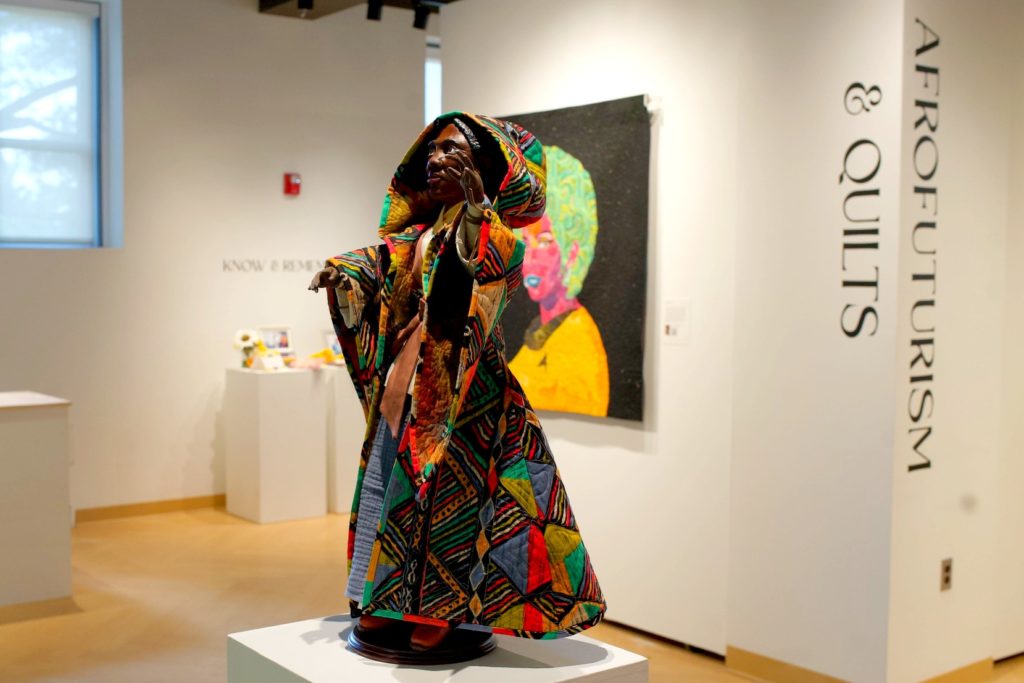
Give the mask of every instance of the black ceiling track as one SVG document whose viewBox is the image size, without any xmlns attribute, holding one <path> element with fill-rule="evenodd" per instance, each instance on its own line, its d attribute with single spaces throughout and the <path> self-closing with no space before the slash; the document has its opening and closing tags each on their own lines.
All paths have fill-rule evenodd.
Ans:
<svg viewBox="0 0 1024 683">
<path fill-rule="evenodd" d="M 394 7 L 413 11 L 418 28 L 424 28 L 428 14 L 438 13 L 441 7 L 457 0 L 372 0 L 368 3 L 364 0 L 259 0 L 259 12 L 268 14 L 314 20 L 355 6 L 368 5 L 368 18 L 379 18 L 380 6 Z"/>
</svg>

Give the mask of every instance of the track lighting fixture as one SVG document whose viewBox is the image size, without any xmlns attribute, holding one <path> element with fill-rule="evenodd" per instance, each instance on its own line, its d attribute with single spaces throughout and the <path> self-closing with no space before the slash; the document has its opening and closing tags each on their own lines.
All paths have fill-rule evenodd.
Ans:
<svg viewBox="0 0 1024 683">
<path fill-rule="evenodd" d="M 381 21 L 383 0 L 368 0 L 367 7 L 367 19 L 370 20 Z"/>
<path fill-rule="evenodd" d="M 414 18 L 413 27 L 417 29 L 425 30 L 427 25 L 428 19 L 431 12 L 431 6 L 419 0 L 414 0 L 413 4 Z"/>
</svg>

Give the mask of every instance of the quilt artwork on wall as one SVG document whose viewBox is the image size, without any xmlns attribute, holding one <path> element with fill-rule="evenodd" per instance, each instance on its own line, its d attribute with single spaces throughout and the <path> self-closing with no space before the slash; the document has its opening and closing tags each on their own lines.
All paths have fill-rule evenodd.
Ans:
<svg viewBox="0 0 1024 683">
<path fill-rule="evenodd" d="M 504 315 L 504 331 L 510 366 L 535 409 L 635 420 L 643 420 L 643 339 L 645 319 L 650 123 L 643 95 L 565 109 L 503 117 L 525 127 L 543 143 L 547 166 L 547 208 L 545 218 L 521 231 L 525 247 L 522 290 L 512 298 Z"/>
</svg>

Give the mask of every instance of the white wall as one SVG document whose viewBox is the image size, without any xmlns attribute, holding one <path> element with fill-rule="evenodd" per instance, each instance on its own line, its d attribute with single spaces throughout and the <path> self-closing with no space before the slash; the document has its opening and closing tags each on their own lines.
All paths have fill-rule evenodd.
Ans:
<svg viewBox="0 0 1024 683">
<path fill-rule="evenodd" d="M 507 4 L 494 0 L 475 0 L 446 6 L 443 19 L 444 107 L 496 115 L 539 111 L 645 93 L 661 97 L 661 113 L 652 135 L 652 196 L 649 249 L 644 424 L 541 414 L 609 604 L 609 618 L 720 653 L 725 651 L 729 459 L 731 435 L 734 224 L 736 220 L 736 15 L 734 2 L 653 0 L 624 5 L 610 0 L 523 1 L 515 6 L 518 23 L 509 24 Z M 657 337 L 663 300 L 690 299 L 692 314 L 692 340 L 689 346 L 664 346 Z M 507 38 L 502 49 L 483 49 L 479 38 L 491 31 Z"/>
<path fill-rule="evenodd" d="M 738 215 L 736 231 L 736 303 L 728 645 L 844 680 L 884 681 L 887 614 L 893 382 L 898 211 L 901 8 L 886 0 L 852 3 L 795 0 L 745 3 L 740 69 Z M 868 112 L 851 115 L 844 106 L 844 93 L 854 82 L 881 89 L 882 101 Z M 880 195 L 849 200 L 852 217 L 880 217 L 880 221 L 853 223 L 843 217 L 844 200 L 850 192 L 876 189 Z M 871 144 L 856 147 L 842 181 L 846 151 L 861 138 L 873 141 L 882 157 L 877 175 L 869 177 L 877 157 Z M 840 317 L 849 303 L 845 326 L 853 333 L 862 310 L 875 307 L 858 336 L 844 334 Z M 879 238 L 844 237 L 844 229 L 879 228 Z M 873 280 L 879 272 L 879 291 L 842 285 L 844 281 Z M 843 243 L 879 243 L 878 249 L 847 250 L 843 269 Z"/>
<path fill-rule="evenodd" d="M 124 33 L 126 216 L 124 249 L 95 251 L 0 251 L 2 343 L 0 347 L 0 389 L 35 389 L 71 399 L 72 504 L 81 508 L 223 492 L 223 434 L 219 421 L 224 369 L 240 362 L 230 343 L 237 328 L 269 323 L 293 324 L 299 353 L 318 351 L 329 322 L 323 299 L 304 290 L 311 276 L 308 272 L 223 273 L 223 259 L 316 259 L 374 241 L 380 204 L 390 173 L 422 126 L 424 33 L 412 29 L 408 12 L 386 9 L 383 23 L 367 22 L 362 6 L 312 22 L 260 15 L 253 0 L 124 0 Z M 303 173 L 303 196 L 292 200 L 282 197 L 282 172 Z"/>
<path fill-rule="evenodd" d="M 1009 207 L 1005 255 L 1006 298 L 1004 302 L 1002 415 L 1004 442 L 999 458 L 997 474 L 998 498 L 996 539 L 995 543 L 994 654 L 997 659 L 1024 652 L 1024 555 L 1024 497 L 1021 493 L 1021 484 L 1024 480 L 1024 399 L 1024 358 L 1020 352 L 1020 340 L 1024 338 L 1024 271 L 1020 266 L 1024 261 L 1024 42 L 1017 40 L 1009 50 L 1004 68 L 1011 67 L 1010 78 L 1004 85 L 1013 96 L 1011 124 Z M 1024 27 L 1024 3 L 1012 3 L 1006 15 L 1008 26 Z"/>
<path fill-rule="evenodd" d="M 1017 342 L 1004 334 L 1006 246 L 1009 187 L 1010 79 L 993 77 L 1011 71 L 1007 54 L 1017 27 L 1007 20 L 1010 2 L 961 3 L 954 0 L 906 0 L 904 59 L 902 205 L 899 322 L 897 341 L 896 451 L 893 459 L 892 596 L 890 627 L 889 681 L 918 681 L 993 657 L 994 549 L 998 502 L 997 471 L 1001 447 L 1004 341 Z M 915 170 L 914 149 L 925 134 L 936 140 L 940 160 L 933 180 L 922 180 Z M 911 384 L 911 375 L 929 374 L 920 364 L 912 370 L 911 338 L 935 338 L 933 379 Z M 913 252 L 911 231 L 919 220 L 935 220 L 938 228 L 927 239 L 938 249 L 934 257 Z M 931 458 L 931 468 L 908 472 L 909 464 L 922 461 L 913 454 L 911 428 L 926 425 L 934 430 L 921 449 Z M 914 126 L 920 112 L 913 107 L 916 99 L 939 101 L 939 125 L 935 133 Z M 910 327 L 913 302 L 935 298 L 934 314 L 919 308 L 919 325 L 934 321 L 935 333 L 915 333 Z M 908 413 L 919 404 L 911 396 L 913 388 L 933 391 L 932 409 L 916 424 Z M 918 17 L 939 36 L 939 46 L 915 57 L 924 40 Z M 953 589 L 940 592 L 940 562 L 953 557 Z M 939 203 L 929 200 L 924 208 L 913 186 L 937 186 Z M 916 164 L 924 176 L 931 170 L 930 143 L 924 142 Z M 939 67 L 939 79 L 929 78 L 927 87 L 917 64 Z M 938 272 L 933 296 L 930 282 L 912 279 L 914 274 Z"/>
<path fill-rule="evenodd" d="M 996 35 L 1007 5 L 991 4 L 976 12 L 961 4 L 931 3 L 956 29 L 947 42 L 949 98 L 941 124 L 959 141 L 942 149 L 945 178 L 941 321 L 943 408 L 935 410 L 945 439 L 934 452 L 943 465 L 911 481 L 906 474 L 909 340 L 905 327 L 914 266 L 907 256 L 907 186 L 900 167 L 914 142 L 906 72 L 914 67 L 905 39 L 912 32 L 915 3 L 739 2 L 642 2 L 625 11 L 610 2 L 528 2 L 517 11 L 528 20 L 514 54 L 482 51 L 473 36 L 503 21 L 500 3 L 481 0 L 446 7 L 444 25 L 445 107 L 497 114 L 549 109 L 645 92 L 662 97 L 662 113 L 655 124 L 647 376 L 650 414 L 643 425 L 543 415 L 611 605 L 610 618 L 722 653 L 727 644 L 843 679 L 911 681 L 991 656 L 991 591 L 996 457 L 999 447 L 1003 296 L 1003 232 L 1006 222 L 1007 108 L 998 91 L 998 41 L 985 45 L 983 35 Z M 841 204 L 847 190 L 882 187 L 880 251 L 847 253 L 854 266 L 845 276 L 867 278 L 880 267 L 877 334 L 846 339 L 838 325 L 843 305 L 870 301 L 840 283 L 844 223 Z M 838 181 L 846 146 L 863 137 L 877 142 L 885 158 L 877 182 L 860 186 Z M 666 347 L 656 338 L 662 300 L 691 299 L 695 335 L 689 347 Z M 843 108 L 843 91 L 856 80 L 883 88 L 883 102 L 871 115 L 851 116 Z M 941 596 L 937 592 L 939 559 L 956 557 L 955 590 Z M 1012 505 L 1002 517 L 1007 545 L 1024 517 Z M 969 623 L 972 636 L 951 641 Z"/>
</svg>

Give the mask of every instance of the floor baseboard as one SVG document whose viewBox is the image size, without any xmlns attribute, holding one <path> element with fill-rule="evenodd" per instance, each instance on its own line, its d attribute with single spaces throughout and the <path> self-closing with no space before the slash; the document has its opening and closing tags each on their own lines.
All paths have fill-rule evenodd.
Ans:
<svg viewBox="0 0 1024 683">
<path fill-rule="evenodd" d="M 212 495 L 139 503 L 102 507 L 79 509 L 75 511 L 75 522 L 80 523 L 171 512 L 214 507 L 223 507 L 226 503 L 226 495 L 221 493 Z"/>
</svg>

